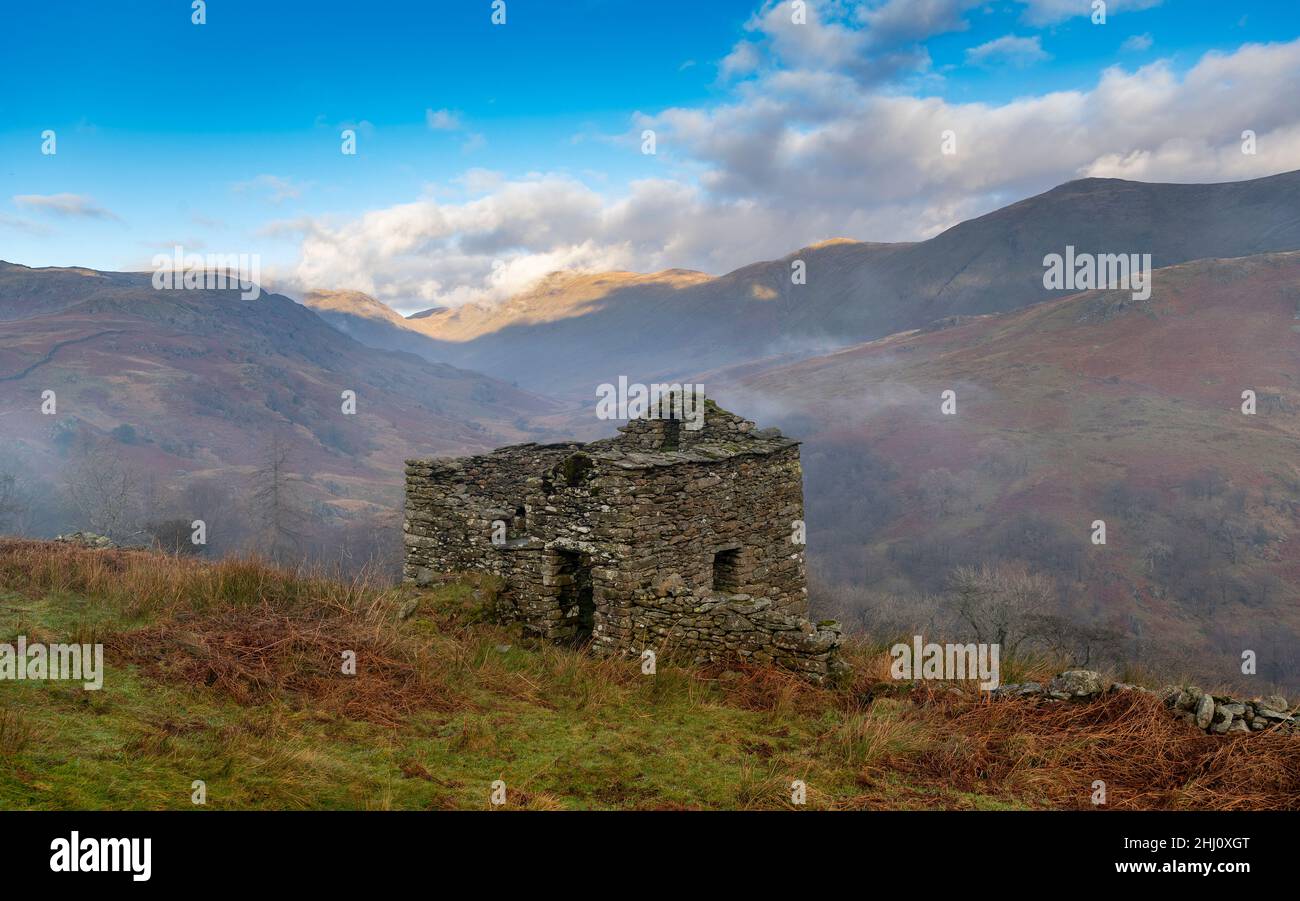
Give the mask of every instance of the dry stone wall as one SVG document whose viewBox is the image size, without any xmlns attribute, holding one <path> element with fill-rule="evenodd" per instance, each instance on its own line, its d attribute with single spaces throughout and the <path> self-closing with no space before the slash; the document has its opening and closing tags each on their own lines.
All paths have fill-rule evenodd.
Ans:
<svg viewBox="0 0 1300 901">
<path fill-rule="evenodd" d="M 1205 692 L 1195 686 L 1169 686 L 1158 692 L 1135 685 L 1107 681 L 1098 673 L 1086 670 L 1065 671 L 1054 678 L 1045 686 L 1036 682 L 1003 685 L 993 692 L 994 697 L 1042 697 L 1051 701 L 1088 700 L 1113 691 L 1137 691 L 1160 696 L 1165 706 L 1184 723 L 1210 734 L 1249 733 L 1268 731 L 1300 735 L 1300 709 L 1292 708 L 1285 697 L 1275 696 L 1245 700 Z"/>
</svg>

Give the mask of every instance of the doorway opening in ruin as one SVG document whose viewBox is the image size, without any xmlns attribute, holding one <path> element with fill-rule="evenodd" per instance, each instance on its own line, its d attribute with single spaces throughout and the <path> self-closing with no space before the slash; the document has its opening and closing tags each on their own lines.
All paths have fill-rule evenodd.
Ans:
<svg viewBox="0 0 1300 901">
<path fill-rule="evenodd" d="M 719 550 L 714 554 L 712 588 L 716 591 L 734 593 L 739 590 L 740 580 L 740 548 Z"/>
<path fill-rule="evenodd" d="M 560 550 L 556 552 L 559 571 L 555 579 L 560 590 L 559 605 L 573 641 L 580 644 L 591 640 L 594 626 L 595 607 L 591 564 L 589 558 L 579 552 Z"/>
</svg>

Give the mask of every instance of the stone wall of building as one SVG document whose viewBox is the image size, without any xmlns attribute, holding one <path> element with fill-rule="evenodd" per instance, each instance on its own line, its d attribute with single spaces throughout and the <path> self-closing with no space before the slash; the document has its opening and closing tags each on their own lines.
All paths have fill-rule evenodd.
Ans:
<svg viewBox="0 0 1300 901">
<path fill-rule="evenodd" d="M 501 448 L 491 454 L 459 459 L 408 460 L 406 469 L 405 580 L 425 584 L 446 573 L 476 572 L 493 574 L 503 579 L 502 603 L 529 608 L 527 587 L 542 580 L 542 549 L 540 541 L 528 538 L 530 509 L 542 490 L 540 474 L 574 452 L 578 445 L 528 445 Z M 501 546 L 493 545 L 493 522 L 505 522 L 507 542 Z"/>
<path fill-rule="evenodd" d="M 676 654 L 697 662 L 734 660 L 777 664 L 819 680 L 834 669 L 839 626 L 808 623 L 803 547 L 794 540 L 803 512 L 798 444 L 774 430 L 764 430 L 709 403 L 703 430 L 672 429 L 662 420 L 636 420 L 621 428 L 619 437 L 584 445 L 522 445 L 463 460 L 407 461 L 407 580 L 422 582 L 444 572 L 490 572 L 504 579 L 500 613 L 548 640 L 589 640 L 595 652 L 640 655 L 644 650 Z M 509 541 L 493 544 L 492 522 L 510 522 Z"/>
</svg>

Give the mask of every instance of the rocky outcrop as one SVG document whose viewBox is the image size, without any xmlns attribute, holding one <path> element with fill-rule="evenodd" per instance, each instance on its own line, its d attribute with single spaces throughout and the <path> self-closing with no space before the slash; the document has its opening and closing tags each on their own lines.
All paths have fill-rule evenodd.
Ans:
<svg viewBox="0 0 1300 901">
<path fill-rule="evenodd" d="M 1048 701 L 1090 700 L 1111 692 L 1134 691 L 1160 696 L 1166 707 L 1184 723 L 1211 734 L 1246 733 L 1269 731 L 1291 734 L 1300 733 L 1300 710 L 1290 706 L 1285 697 L 1279 696 L 1242 700 L 1207 693 L 1195 686 L 1169 686 L 1159 692 L 1126 683 L 1110 682 L 1096 672 L 1085 670 L 1073 670 L 1060 673 L 1045 687 L 1036 682 L 1002 685 L 991 693 L 998 698 L 1023 697 L 1040 697 Z"/>
<path fill-rule="evenodd" d="M 56 536 L 55 541 L 93 549 L 110 549 L 119 547 L 119 545 L 107 536 L 99 535 L 89 532 L 78 531 L 63 535 Z"/>
</svg>

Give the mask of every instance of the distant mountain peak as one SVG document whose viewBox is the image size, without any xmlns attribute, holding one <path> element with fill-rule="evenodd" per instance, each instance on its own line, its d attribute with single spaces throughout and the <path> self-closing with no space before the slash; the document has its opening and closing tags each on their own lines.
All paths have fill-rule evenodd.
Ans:
<svg viewBox="0 0 1300 901">
<path fill-rule="evenodd" d="M 413 320 L 423 319 L 443 314 L 449 312 L 451 308 L 440 306 L 429 308 L 410 314 L 405 317 L 408 321 Z"/>
<path fill-rule="evenodd" d="M 397 323 L 403 322 L 404 318 L 390 307 L 371 296 L 362 292 L 350 290 L 332 290 L 318 289 L 309 292 L 303 299 L 303 305 L 320 314 L 329 313 L 360 317 L 366 319 Z"/>
</svg>

